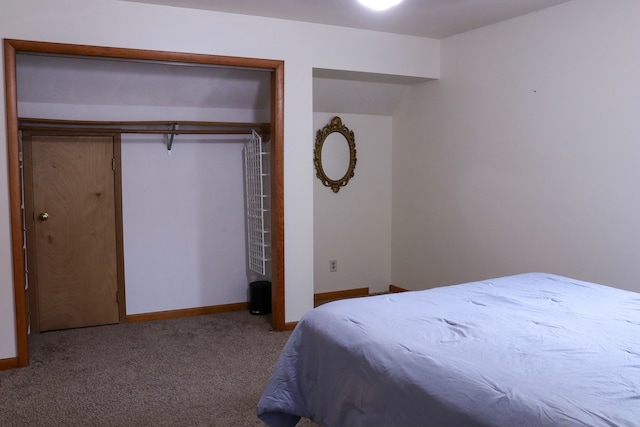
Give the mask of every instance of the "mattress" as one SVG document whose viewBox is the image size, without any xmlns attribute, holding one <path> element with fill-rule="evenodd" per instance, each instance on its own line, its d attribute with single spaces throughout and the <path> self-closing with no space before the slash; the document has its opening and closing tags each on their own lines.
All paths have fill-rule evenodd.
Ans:
<svg viewBox="0 0 640 427">
<path fill-rule="evenodd" d="M 258 405 L 258 417 L 272 427 L 293 427 L 301 417 L 309 418 L 326 427 L 531 426 L 640 426 L 640 294 L 545 273 L 529 273 L 489 280 L 425 290 L 338 301 L 323 305 L 307 313 L 292 332 Z"/>
</svg>

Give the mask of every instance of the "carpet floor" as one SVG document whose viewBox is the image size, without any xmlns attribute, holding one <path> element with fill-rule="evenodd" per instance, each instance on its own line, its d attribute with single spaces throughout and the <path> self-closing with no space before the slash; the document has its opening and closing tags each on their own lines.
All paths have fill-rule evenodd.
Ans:
<svg viewBox="0 0 640 427">
<path fill-rule="evenodd" d="M 270 325 L 268 316 L 253 316 L 245 311 L 179 319 L 104 326 L 34 334 L 30 338 L 30 367 L 0 372 L 0 425 L 16 427 L 83 426 L 216 426 L 233 427 L 266 426 L 256 417 L 256 405 L 290 332 L 274 332 Z M 298 423 L 299 427 L 319 426 L 304 418 Z"/>
</svg>

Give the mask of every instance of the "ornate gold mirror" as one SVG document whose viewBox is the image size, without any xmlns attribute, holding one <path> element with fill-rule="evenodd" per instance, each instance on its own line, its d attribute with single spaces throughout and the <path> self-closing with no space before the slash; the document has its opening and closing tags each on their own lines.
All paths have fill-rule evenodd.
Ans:
<svg viewBox="0 0 640 427">
<path fill-rule="evenodd" d="M 316 134 L 314 153 L 314 163 L 316 170 L 316 175 L 322 182 L 326 186 L 331 188 L 334 193 L 337 193 L 341 187 L 346 186 L 349 180 L 353 177 L 356 163 L 356 154 L 354 133 L 345 126 L 340 118 L 336 116 L 331 120 L 329 124 L 318 130 Z"/>
</svg>

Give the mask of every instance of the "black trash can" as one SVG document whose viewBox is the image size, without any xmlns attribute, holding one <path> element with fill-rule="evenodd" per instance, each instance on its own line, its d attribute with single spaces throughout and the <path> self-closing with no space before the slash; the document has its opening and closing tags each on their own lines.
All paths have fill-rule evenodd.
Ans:
<svg viewBox="0 0 640 427">
<path fill-rule="evenodd" d="M 249 310 L 251 314 L 259 315 L 271 313 L 271 282 L 267 281 L 256 281 L 250 283 L 249 287 L 250 289 L 250 295 Z"/>
</svg>

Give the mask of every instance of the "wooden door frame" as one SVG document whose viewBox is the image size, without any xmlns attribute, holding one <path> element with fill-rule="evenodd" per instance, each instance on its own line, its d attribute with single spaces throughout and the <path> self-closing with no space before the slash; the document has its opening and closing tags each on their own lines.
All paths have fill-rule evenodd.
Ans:
<svg viewBox="0 0 640 427">
<path fill-rule="evenodd" d="M 17 366 L 21 367 L 29 365 L 28 338 L 28 329 L 25 287 L 25 262 L 22 212 L 21 208 L 22 198 L 19 152 L 18 109 L 16 56 L 17 52 L 27 52 L 77 56 L 188 63 L 234 67 L 245 67 L 263 69 L 271 72 L 271 165 L 271 174 L 272 218 L 271 223 L 272 241 L 272 326 L 277 330 L 291 329 L 292 324 L 285 324 L 284 275 L 284 93 L 284 61 L 187 53 L 54 43 L 8 39 L 4 39 L 4 65 L 9 187 L 12 258 L 17 344 Z"/>
<path fill-rule="evenodd" d="M 26 254 L 29 271 L 36 271 L 36 257 L 35 246 L 30 243 L 35 241 L 35 222 L 27 218 L 26 213 L 33 211 L 33 200 L 29 196 L 33 197 L 33 182 L 32 178 L 33 166 L 30 156 L 33 142 L 31 137 L 38 136 L 60 136 L 64 137 L 85 136 L 93 136 L 108 137 L 112 138 L 114 167 L 113 175 L 114 205 L 114 224 L 116 251 L 116 273 L 118 317 L 120 323 L 126 322 L 126 297 L 124 277 L 124 257 L 122 201 L 121 145 L 121 135 L 117 133 L 110 134 L 104 133 L 93 133 L 89 130 L 79 131 L 50 131 L 31 130 L 22 132 L 23 156 L 23 181 L 26 241 Z M 29 308 L 27 312 L 31 334 L 40 332 L 37 296 L 38 288 L 37 278 L 30 274 L 29 279 L 29 290 L 26 303 Z"/>
</svg>

